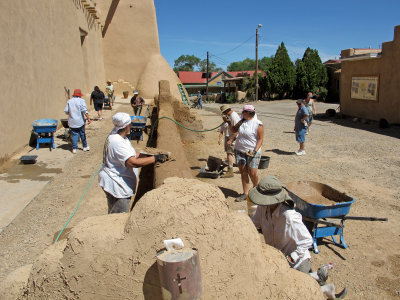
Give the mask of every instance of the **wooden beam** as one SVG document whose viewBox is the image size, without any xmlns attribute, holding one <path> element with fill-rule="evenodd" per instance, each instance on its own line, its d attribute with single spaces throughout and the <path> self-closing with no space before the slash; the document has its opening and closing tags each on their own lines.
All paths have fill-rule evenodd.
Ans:
<svg viewBox="0 0 400 300">
<path fill-rule="evenodd" d="M 103 39 L 107 31 L 108 27 L 112 20 L 118 5 L 120 0 L 112 0 L 112 2 L 109 9 L 105 22 L 104 27 L 102 33 L 102 34 Z"/>
</svg>

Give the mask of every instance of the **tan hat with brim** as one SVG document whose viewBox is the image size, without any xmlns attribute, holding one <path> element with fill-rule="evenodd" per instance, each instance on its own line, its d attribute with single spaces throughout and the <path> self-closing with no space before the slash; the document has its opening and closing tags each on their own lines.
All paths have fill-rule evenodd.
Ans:
<svg viewBox="0 0 400 300">
<path fill-rule="evenodd" d="M 258 185 L 250 190 L 248 194 L 250 200 L 254 203 L 261 206 L 277 204 L 286 201 L 290 201 L 294 203 L 292 199 L 287 195 L 282 186 L 281 182 L 274 176 L 268 176 L 261 179 Z"/>
<path fill-rule="evenodd" d="M 231 109 L 232 108 L 228 105 L 222 105 L 220 108 L 221 112 L 224 113 L 226 111 Z"/>
</svg>

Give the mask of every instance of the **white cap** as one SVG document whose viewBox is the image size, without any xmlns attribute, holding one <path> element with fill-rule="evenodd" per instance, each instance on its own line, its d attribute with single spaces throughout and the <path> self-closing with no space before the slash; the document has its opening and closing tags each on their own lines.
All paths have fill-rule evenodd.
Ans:
<svg viewBox="0 0 400 300">
<path fill-rule="evenodd" d="M 140 93 L 136 90 L 134 90 L 133 93 L 134 95 L 138 95 Z"/>
<path fill-rule="evenodd" d="M 113 121 L 114 127 L 111 133 L 114 134 L 118 132 L 119 130 L 124 128 L 131 124 L 131 118 L 129 114 L 121 112 L 119 112 L 115 114 L 112 119 Z"/>
</svg>

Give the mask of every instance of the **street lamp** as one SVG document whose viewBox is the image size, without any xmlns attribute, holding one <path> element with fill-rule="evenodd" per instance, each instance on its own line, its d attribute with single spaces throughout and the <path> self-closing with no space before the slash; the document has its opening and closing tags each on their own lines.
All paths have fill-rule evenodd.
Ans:
<svg viewBox="0 0 400 300">
<path fill-rule="evenodd" d="M 262 26 L 262 24 L 258 24 L 257 28 L 256 29 L 256 39 L 255 56 L 256 63 L 255 80 L 255 101 L 259 100 L 258 99 L 258 31 Z"/>
</svg>

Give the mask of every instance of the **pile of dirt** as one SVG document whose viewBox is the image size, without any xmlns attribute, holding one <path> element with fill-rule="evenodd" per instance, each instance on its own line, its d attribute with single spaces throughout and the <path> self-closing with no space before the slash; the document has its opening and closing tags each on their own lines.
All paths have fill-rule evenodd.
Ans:
<svg viewBox="0 0 400 300">
<path fill-rule="evenodd" d="M 63 241 L 49 247 L 33 265 L 23 297 L 59 299 L 69 298 L 94 299 L 161 299 L 161 293 L 156 262 L 156 252 L 163 247 L 163 240 L 180 237 L 187 247 L 195 247 L 199 250 L 203 289 L 203 299 L 323 299 L 318 283 L 309 276 L 289 268 L 284 256 L 277 250 L 260 242 L 260 236 L 246 214 L 229 210 L 222 192 L 215 186 L 192 179 L 168 178 L 162 186 L 145 194 L 130 214 L 119 214 L 88 218 L 82 222 L 72 230 L 67 241 Z M 3 287 L 2 295 L 11 295 L 21 285 L 14 285 L 14 291 L 10 286 Z"/>
</svg>

